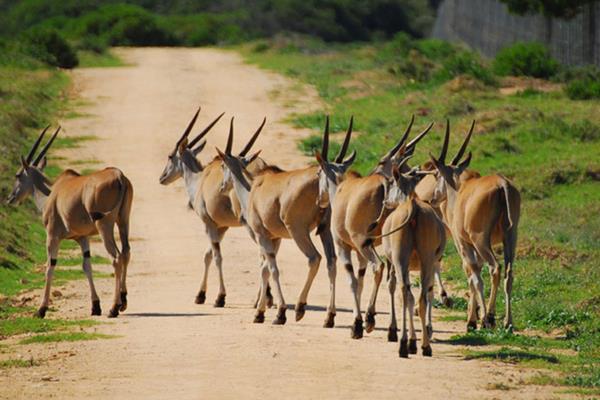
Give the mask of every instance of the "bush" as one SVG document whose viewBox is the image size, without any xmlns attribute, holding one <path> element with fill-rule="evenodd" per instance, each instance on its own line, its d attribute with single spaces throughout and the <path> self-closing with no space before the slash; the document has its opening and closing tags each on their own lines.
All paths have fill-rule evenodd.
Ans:
<svg viewBox="0 0 600 400">
<path fill-rule="evenodd" d="M 80 35 L 85 36 L 100 37 L 111 45 L 135 45 L 139 46 L 162 45 L 175 45 L 176 41 L 173 35 L 164 27 L 159 22 L 159 18 L 140 7 L 122 4 L 105 6 L 93 12 L 87 14 L 78 21 L 79 25 Z"/>
<path fill-rule="evenodd" d="M 559 64 L 550 54 L 547 48 L 543 45 L 539 43 L 518 43 L 504 48 L 497 54 L 493 64 L 494 71 L 500 75 L 529 76 L 548 79 L 557 73 L 559 69 Z"/>
<path fill-rule="evenodd" d="M 575 100 L 579 100 L 600 99 L 600 81 L 589 78 L 585 78 L 583 79 L 577 79 L 569 82 L 565 88 L 566 93 L 569 98 Z"/>
<path fill-rule="evenodd" d="M 23 42 L 24 52 L 41 61 L 49 65 L 70 69 L 76 67 L 79 61 L 74 50 L 66 40 L 55 30 L 34 28 L 25 33 L 23 37 Z"/>
<path fill-rule="evenodd" d="M 466 75 L 471 76 L 481 81 L 486 84 L 491 85 L 495 84 L 495 79 L 493 73 L 487 68 L 483 64 L 478 54 L 470 51 L 463 50 L 461 51 L 456 51 L 443 62 L 441 71 L 437 74 L 437 78 L 443 80 L 448 80 L 461 75 Z"/>
</svg>

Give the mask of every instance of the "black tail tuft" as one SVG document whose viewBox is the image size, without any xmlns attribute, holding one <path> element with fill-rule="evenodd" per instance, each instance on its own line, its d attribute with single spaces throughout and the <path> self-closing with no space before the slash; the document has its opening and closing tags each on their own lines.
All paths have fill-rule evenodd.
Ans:
<svg viewBox="0 0 600 400">
<path fill-rule="evenodd" d="M 365 241 L 362 245 L 363 248 L 365 248 L 373 245 L 374 241 L 373 238 L 370 238 L 366 240 Z"/>
</svg>

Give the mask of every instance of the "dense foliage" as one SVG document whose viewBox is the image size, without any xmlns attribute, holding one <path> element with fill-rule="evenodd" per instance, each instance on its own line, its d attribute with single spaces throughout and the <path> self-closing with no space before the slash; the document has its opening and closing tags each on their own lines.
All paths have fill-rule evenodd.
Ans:
<svg viewBox="0 0 600 400">
<path fill-rule="evenodd" d="M 547 48 L 543 45 L 539 43 L 518 43 L 504 48 L 498 52 L 494 61 L 494 68 L 495 72 L 501 75 L 530 76 L 540 78 L 550 78 L 558 72 L 559 66 L 558 62 L 551 56 Z"/>
<path fill-rule="evenodd" d="M 506 3 L 510 11 L 518 14 L 537 13 L 543 14 L 549 16 L 563 18 L 569 18 L 574 16 L 581 10 L 583 6 L 597 2 L 597 0 L 500 0 L 504 3 Z"/>
</svg>

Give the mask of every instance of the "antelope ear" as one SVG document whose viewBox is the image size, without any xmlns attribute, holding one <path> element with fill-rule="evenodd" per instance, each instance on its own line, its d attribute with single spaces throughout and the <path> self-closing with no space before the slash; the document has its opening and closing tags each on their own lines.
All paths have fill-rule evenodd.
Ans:
<svg viewBox="0 0 600 400">
<path fill-rule="evenodd" d="M 248 158 L 244 159 L 246 160 L 246 165 L 248 165 L 257 159 L 262 150 L 263 149 L 256 151 L 253 155 Z"/>
<path fill-rule="evenodd" d="M 178 147 L 178 152 L 180 156 L 183 156 L 185 154 L 185 150 L 187 149 L 188 142 L 187 138 L 184 138 L 180 143 Z"/>
<path fill-rule="evenodd" d="M 327 163 L 323 158 L 321 152 L 320 152 L 317 150 L 315 150 L 315 157 L 317 161 L 321 167 L 325 167 L 327 164 Z"/>
<path fill-rule="evenodd" d="M 196 156 L 202 151 L 207 143 L 206 140 L 204 140 L 192 150 L 193 154 Z"/>
<path fill-rule="evenodd" d="M 37 166 L 40 171 L 43 171 L 47 165 L 47 158 L 45 155 L 40 161 Z"/>
<path fill-rule="evenodd" d="M 218 156 L 221 160 L 225 160 L 226 158 L 224 153 L 217 147 L 215 148 L 218 154 Z"/>
<path fill-rule="evenodd" d="M 29 164 L 28 163 L 23 156 L 20 156 L 20 160 L 23 170 L 25 171 L 29 168 Z"/>
<path fill-rule="evenodd" d="M 472 156 L 472 152 L 469 152 L 466 158 L 460 163 L 458 165 L 456 169 L 458 175 L 462 174 L 462 172 L 464 172 L 469 165 L 471 161 Z"/>
<path fill-rule="evenodd" d="M 344 168 L 347 169 L 352 165 L 355 160 L 357 154 L 356 151 L 357 150 L 353 150 L 352 154 L 347 158 L 343 161 Z"/>
</svg>

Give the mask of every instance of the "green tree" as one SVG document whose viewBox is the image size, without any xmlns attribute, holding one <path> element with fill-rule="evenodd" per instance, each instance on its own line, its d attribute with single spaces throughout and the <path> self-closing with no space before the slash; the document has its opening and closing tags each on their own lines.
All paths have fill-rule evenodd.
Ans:
<svg viewBox="0 0 600 400">
<path fill-rule="evenodd" d="M 581 11 L 582 7 L 585 5 L 597 2 L 597 0 L 500 0 L 506 4 L 511 12 L 522 15 L 525 14 L 542 14 L 548 16 L 562 18 L 571 18 Z"/>
</svg>

